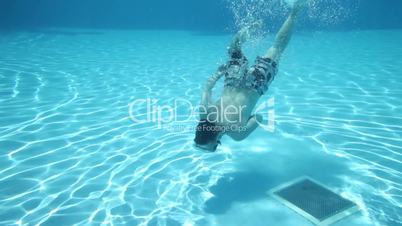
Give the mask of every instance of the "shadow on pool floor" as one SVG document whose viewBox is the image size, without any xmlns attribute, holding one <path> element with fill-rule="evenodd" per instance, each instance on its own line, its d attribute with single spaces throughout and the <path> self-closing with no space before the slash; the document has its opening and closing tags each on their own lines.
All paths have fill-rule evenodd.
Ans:
<svg viewBox="0 0 402 226">
<path fill-rule="evenodd" d="M 246 202 L 255 200 L 266 197 L 266 191 L 274 187 L 279 181 L 275 180 L 273 175 L 265 174 L 258 172 L 251 171 L 249 172 L 238 172 L 225 175 L 222 179 L 219 180 L 217 184 L 213 186 L 210 190 L 214 195 L 211 199 L 207 200 L 205 204 L 205 212 L 212 214 L 223 214 L 229 210 L 233 202 L 239 201 L 240 202 Z"/>
</svg>

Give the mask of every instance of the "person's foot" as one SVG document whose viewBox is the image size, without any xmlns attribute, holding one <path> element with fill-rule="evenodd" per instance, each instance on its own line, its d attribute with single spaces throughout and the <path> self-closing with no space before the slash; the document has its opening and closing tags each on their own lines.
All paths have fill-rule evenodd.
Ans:
<svg viewBox="0 0 402 226">
<path fill-rule="evenodd" d="M 263 23 L 262 20 L 258 20 L 246 26 L 239 31 L 238 34 L 239 41 L 243 42 L 250 38 L 252 34 L 256 32 L 257 30 L 261 28 Z"/>
<path fill-rule="evenodd" d="M 294 3 L 293 8 L 293 12 L 291 13 L 295 14 L 298 14 L 307 4 L 308 0 L 298 0 Z"/>
</svg>

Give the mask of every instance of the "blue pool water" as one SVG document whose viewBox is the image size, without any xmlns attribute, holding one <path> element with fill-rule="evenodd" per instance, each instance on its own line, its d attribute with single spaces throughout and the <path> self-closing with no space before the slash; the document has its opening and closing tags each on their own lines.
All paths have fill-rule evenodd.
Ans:
<svg viewBox="0 0 402 226">
<path fill-rule="evenodd" d="M 259 128 L 244 142 L 236 142 L 224 137 L 217 152 L 210 155 L 195 149 L 192 144 L 194 133 L 188 129 L 177 130 L 176 125 L 191 129 L 195 122 L 167 123 L 161 128 L 154 122 L 140 124 L 133 122 L 132 116 L 142 117 L 143 110 L 130 112 L 130 103 L 140 98 L 151 98 L 157 100 L 157 106 L 170 105 L 178 98 L 184 98 L 193 104 L 198 104 L 202 85 L 208 76 L 226 60 L 226 48 L 233 34 L 209 30 L 181 29 L 160 30 L 85 28 L 36 27 L 28 29 L 8 29 L 0 33 L 0 225 L 160 225 L 175 226 L 206 225 L 232 226 L 287 225 L 312 226 L 310 222 L 268 196 L 267 191 L 281 184 L 305 175 L 319 181 L 357 204 L 362 209 L 359 213 L 339 222 L 333 226 L 383 225 L 388 226 L 402 225 L 402 67 L 402 29 L 332 30 L 328 31 L 304 29 L 296 32 L 280 64 L 279 74 L 260 103 L 274 97 L 275 129 L 272 133 Z M 265 52 L 273 40 L 273 34 L 269 33 L 263 38 L 257 38 L 245 45 L 245 51 L 250 60 Z M 215 96 L 222 90 L 222 83 L 218 83 Z"/>
</svg>

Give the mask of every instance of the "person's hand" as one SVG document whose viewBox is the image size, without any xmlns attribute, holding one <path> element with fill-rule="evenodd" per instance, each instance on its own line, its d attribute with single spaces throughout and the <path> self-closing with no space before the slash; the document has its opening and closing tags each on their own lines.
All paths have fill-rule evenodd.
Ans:
<svg viewBox="0 0 402 226">
<path fill-rule="evenodd" d="M 255 116 L 256 122 L 260 124 L 260 125 L 264 123 L 264 119 L 262 115 L 260 114 L 256 114 Z"/>
</svg>

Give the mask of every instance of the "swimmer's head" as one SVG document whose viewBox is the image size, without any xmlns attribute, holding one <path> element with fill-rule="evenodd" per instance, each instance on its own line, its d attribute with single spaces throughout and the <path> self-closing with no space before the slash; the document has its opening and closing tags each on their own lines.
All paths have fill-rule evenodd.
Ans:
<svg viewBox="0 0 402 226">
<path fill-rule="evenodd" d="M 196 131 L 194 142 L 196 147 L 206 151 L 212 152 L 216 151 L 217 148 L 220 143 L 220 139 L 222 135 L 222 131 L 221 127 L 204 119 L 205 120 L 201 120 L 197 126 Z"/>
</svg>

